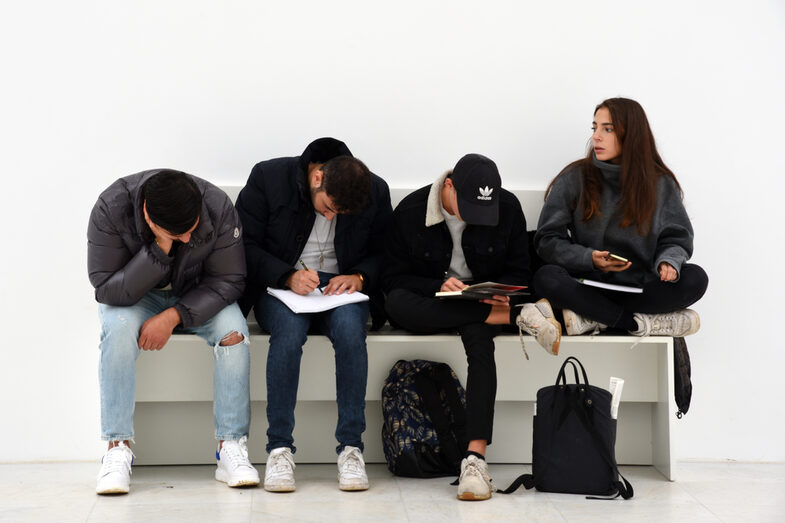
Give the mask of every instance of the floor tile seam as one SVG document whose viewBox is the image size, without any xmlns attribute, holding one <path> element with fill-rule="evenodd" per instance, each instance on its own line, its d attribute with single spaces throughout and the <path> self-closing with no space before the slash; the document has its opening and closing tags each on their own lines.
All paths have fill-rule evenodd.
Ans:
<svg viewBox="0 0 785 523">
<path fill-rule="evenodd" d="M 399 482 L 400 477 L 393 474 L 392 476 L 396 489 L 397 489 L 400 502 L 403 507 L 406 520 L 408 523 L 412 522 L 411 516 L 409 511 L 408 502 L 404 497 L 403 490 L 402 492 L 400 481 Z"/>
</svg>

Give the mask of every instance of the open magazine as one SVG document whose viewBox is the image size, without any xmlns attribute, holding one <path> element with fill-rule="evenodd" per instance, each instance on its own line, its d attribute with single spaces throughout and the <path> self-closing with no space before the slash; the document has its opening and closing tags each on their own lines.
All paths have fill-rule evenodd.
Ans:
<svg viewBox="0 0 785 523">
<path fill-rule="evenodd" d="M 504 284 L 492 282 L 485 282 L 468 286 L 460 291 L 441 291 L 435 293 L 435 297 L 444 298 L 483 299 L 489 298 L 495 295 L 503 295 L 508 296 L 528 294 L 526 286 L 520 286 Z"/>
</svg>

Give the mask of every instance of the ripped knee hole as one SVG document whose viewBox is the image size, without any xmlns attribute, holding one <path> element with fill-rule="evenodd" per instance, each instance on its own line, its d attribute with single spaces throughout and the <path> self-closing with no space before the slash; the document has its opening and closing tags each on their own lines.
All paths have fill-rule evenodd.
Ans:
<svg viewBox="0 0 785 523">
<path fill-rule="evenodd" d="M 232 346 L 238 344 L 244 340 L 244 336 L 237 332 L 232 332 L 224 337 L 221 341 L 219 346 Z"/>
</svg>

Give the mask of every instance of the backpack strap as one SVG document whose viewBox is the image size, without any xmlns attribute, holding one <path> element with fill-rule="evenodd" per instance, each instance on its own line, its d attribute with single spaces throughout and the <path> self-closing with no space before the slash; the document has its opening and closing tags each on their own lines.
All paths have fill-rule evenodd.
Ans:
<svg viewBox="0 0 785 523">
<path fill-rule="evenodd" d="M 534 479 L 532 474 L 523 474 L 514 480 L 512 484 L 506 489 L 496 491 L 501 494 L 510 494 L 516 491 L 520 486 L 524 486 L 525 490 L 530 490 L 535 486 Z"/>
</svg>

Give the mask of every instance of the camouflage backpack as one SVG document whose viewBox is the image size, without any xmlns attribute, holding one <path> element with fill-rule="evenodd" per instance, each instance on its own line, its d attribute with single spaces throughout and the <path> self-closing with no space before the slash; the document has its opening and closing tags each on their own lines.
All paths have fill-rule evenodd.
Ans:
<svg viewBox="0 0 785 523">
<path fill-rule="evenodd" d="M 382 405 L 383 415 L 382 438 L 384 454 L 390 471 L 399 476 L 428 478 L 446 476 L 457 476 L 460 471 L 460 463 L 468 443 L 466 439 L 466 407 L 465 392 L 454 372 L 447 364 L 420 360 L 406 361 L 400 360 L 392 368 L 382 390 Z"/>
</svg>

